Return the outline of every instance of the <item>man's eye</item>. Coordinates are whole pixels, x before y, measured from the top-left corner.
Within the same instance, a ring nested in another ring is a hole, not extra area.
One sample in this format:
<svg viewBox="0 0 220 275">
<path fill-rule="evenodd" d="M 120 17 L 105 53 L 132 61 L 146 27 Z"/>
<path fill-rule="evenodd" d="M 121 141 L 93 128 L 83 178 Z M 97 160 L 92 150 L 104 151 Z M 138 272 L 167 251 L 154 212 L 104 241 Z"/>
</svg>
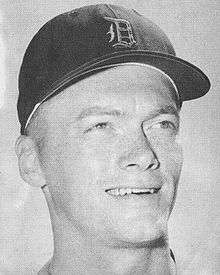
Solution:
<svg viewBox="0 0 220 275">
<path fill-rule="evenodd" d="M 168 128 L 176 129 L 176 126 L 174 125 L 175 124 L 169 121 L 162 121 L 161 123 L 160 121 L 161 128 L 167 129 Z"/>
<path fill-rule="evenodd" d="M 109 123 L 107 122 L 102 122 L 98 123 L 94 125 L 85 131 L 85 132 L 89 132 L 93 130 L 100 130 L 105 129 L 110 127 Z"/>
<path fill-rule="evenodd" d="M 178 130 L 178 128 L 173 122 L 166 120 L 162 121 L 161 121 L 153 125 L 152 124 L 152 128 L 164 129 L 168 129 L 176 131 Z"/>
<path fill-rule="evenodd" d="M 98 123 L 93 126 L 93 128 L 98 129 L 103 129 L 109 126 L 107 122 L 101 122 L 103 123 Z"/>
</svg>

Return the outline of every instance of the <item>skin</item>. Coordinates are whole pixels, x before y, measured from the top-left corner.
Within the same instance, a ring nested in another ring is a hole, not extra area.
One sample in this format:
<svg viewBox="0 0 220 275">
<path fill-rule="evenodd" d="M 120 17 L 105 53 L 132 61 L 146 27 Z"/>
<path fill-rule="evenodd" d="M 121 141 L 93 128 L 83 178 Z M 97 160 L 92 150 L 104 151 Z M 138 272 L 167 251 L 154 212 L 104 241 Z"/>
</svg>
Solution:
<svg viewBox="0 0 220 275">
<path fill-rule="evenodd" d="M 169 250 L 167 223 L 174 204 L 182 165 L 182 151 L 178 143 L 179 113 L 174 86 L 165 75 L 151 67 L 135 65 L 128 65 L 115 67 L 91 76 L 69 87 L 64 91 L 42 104 L 28 126 L 28 136 L 21 136 L 17 142 L 16 149 L 20 165 L 22 178 L 33 185 L 42 187 L 49 207 L 54 235 L 54 255 L 50 262 L 39 274 L 89 274 L 174 274 L 174 269 Z M 120 187 L 139 188 L 160 187 L 159 193 L 151 195 L 127 195 L 123 197 L 114 197 L 106 193 L 106 189 Z"/>
</svg>

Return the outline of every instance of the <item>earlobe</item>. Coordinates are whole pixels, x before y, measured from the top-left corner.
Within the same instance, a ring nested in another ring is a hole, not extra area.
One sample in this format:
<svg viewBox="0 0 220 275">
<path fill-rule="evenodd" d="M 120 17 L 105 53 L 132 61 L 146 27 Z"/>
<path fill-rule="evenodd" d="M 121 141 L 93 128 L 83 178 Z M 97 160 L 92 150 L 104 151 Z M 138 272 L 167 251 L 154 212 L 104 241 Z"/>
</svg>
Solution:
<svg viewBox="0 0 220 275">
<path fill-rule="evenodd" d="M 21 135 L 17 140 L 15 145 L 15 149 L 18 160 L 20 174 L 23 180 L 33 186 L 37 187 L 41 187 L 45 185 L 45 181 L 40 163 L 37 149 L 35 144 L 32 138 L 27 136 Z"/>
</svg>

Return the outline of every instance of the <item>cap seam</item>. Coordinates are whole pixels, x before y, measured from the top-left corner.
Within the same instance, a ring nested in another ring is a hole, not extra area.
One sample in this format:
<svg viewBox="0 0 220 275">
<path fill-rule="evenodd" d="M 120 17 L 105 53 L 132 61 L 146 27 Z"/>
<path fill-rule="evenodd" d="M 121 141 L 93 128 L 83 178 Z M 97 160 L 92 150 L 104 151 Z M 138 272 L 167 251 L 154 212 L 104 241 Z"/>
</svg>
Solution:
<svg viewBox="0 0 220 275">
<path fill-rule="evenodd" d="M 110 6 L 110 4 L 105 4 L 106 7 L 111 11 L 115 18 L 118 18 L 115 12 Z"/>
</svg>

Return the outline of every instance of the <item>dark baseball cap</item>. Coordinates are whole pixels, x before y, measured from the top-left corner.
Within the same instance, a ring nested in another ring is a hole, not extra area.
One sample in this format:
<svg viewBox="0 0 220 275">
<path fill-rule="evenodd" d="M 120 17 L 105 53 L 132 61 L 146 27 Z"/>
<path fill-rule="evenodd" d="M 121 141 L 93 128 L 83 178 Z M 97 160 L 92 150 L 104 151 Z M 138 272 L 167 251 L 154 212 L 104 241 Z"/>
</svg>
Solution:
<svg viewBox="0 0 220 275">
<path fill-rule="evenodd" d="M 150 65 L 160 70 L 169 76 L 173 81 L 178 91 L 181 102 L 197 98 L 206 94 L 210 88 L 210 82 L 206 75 L 197 67 L 177 57 L 170 41 L 163 31 L 155 24 L 151 21 L 147 19 L 134 10 L 129 10 L 119 6 L 107 4 L 99 4 L 95 5 L 85 6 L 57 16 L 45 24 L 32 39 L 25 53 L 21 67 L 19 77 L 19 83 L 18 114 L 21 125 L 21 133 L 24 134 L 27 125 L 36 109 L 45 101 L 62 91 L 67 87 L 84 78 L 99 71 L 121 64 L 128 63 L 137 63 Z"/>
</svg>

